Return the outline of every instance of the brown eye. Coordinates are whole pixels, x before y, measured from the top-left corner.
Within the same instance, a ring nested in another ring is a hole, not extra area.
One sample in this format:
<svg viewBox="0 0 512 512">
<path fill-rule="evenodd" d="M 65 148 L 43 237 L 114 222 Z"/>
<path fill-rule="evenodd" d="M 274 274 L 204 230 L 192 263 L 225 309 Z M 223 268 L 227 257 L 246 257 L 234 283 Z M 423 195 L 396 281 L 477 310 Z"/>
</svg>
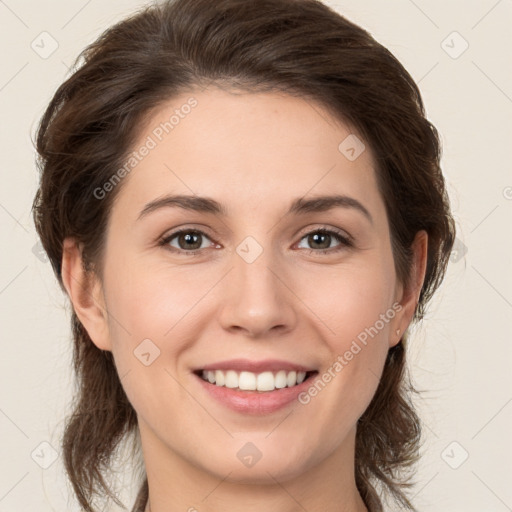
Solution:
<svg viewBox="0 0 512 512">
<path fill-rule="evenodd" d="M 353 245 L 349 237 L 332 230 L 320 229 L 311 232 L 305 235 L 301 240 L 306 239 L 310 248 L 305 247 L 307 251 L 313 253 L 331 253 Z M 332 247 L 331 246 L 332 241 L 339 241 L 338 246 Z"/>
<path fill-rule="evenodd" d="M 172 251 L 194 253 L 201 250 L 203 245 L 204 239 L 210 240 L 203 231 L 188 229 L 183 229 L 173 233 L 164 238 L 159 244 L 163 246 L 168 246 Z M 173 244 L 174 240 L 177 245 Z"/>
<path fill-rule="evenodd" d="M 201 246 L 202 235 L 196 232 L 189 232 L 187 233 L 180 233 L 177 237 L 178 244 L 181 249 L 190 249 L 195 250 L 200 248 Z"/>
<path fill-rule="evenodd" d="M 318 232 L 313 234 L 308 235 L 308 243 L 313 246 L 313 248 L 321 249 L 325 249 L 329 248 L 332 238 L 328 233 Z"/>
</svg>

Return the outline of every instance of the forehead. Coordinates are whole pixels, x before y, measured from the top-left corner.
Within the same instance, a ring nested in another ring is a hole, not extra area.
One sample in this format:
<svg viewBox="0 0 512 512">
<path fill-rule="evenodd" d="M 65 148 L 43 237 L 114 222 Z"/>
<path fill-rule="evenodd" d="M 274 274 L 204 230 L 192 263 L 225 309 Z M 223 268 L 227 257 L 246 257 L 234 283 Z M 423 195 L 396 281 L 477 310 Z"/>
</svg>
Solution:
<svg viewBox="0 0 512 512">
<path fill-rule="evenodd" d="M 145 203 L 167 193 L 213 196 L 227 207 L 228 213 L 239 214 L 255 208 L 280 211 L 298 197 L 330 193 L 349 195 L 368 204 L 377 215 L 382 212 L 383 204 L 378 192 L 372 154 L 367 144 L 347 125 L 336 119 L 317 103 L 281 93 L 246 93 L 210 88 L 203 91 L 194 90 L 171 99 L 152 111 L 147 117 L 133 151 L 117 202 L 121 207 L 141 210 Z"/>
</svg>

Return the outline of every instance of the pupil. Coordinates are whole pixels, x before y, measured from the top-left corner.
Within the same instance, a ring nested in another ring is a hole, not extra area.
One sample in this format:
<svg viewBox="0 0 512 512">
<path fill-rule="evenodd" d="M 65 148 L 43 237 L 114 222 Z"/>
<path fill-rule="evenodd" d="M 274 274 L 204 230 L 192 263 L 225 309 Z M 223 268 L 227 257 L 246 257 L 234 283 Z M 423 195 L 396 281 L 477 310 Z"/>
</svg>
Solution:
<svg viewBox="0 0 512 512">
<path fill-rule="evenodd" d="M 195 244 L 193 243 L 197 244 L 197 241 L 199 237 L 199 234 L 184 234 L 186 235 L 182 235 L 182 239 L 184 239 L 186 243 L 185 242 L 185 247 L 181 247 L 184 248 L 189 248 L 195 249 L 200 247 L 200 242 L 198 247 L 191 247 L 190 245 L 186 245 L 190 243 Z M 194 241 L 195 238 L 195 243 Z"/>
<path fill-rule="evenodd" d="M 329 248 L 330 242 L 330 235 L 325 233 L 316 233 L 310 236 L 314 244 L 318 244 L 324 248 Z M 180 237 L 185 240 L 185 246 L 188 246 L 188 248 L 191 248 L 190 244 L 194 245 L 198 243 L 199 235 L 198 233 L 192 234 L 188 233 Z M 199 247 L 191 247 L 195 249 Z"/>
<path fill-rule="evenodd" d="M 322 244 L 322 242 L 318 242 L 318 238 L 321 237 L 325 238 L 324 239 L 324 243 L 322 248 L 329 248 L 330 243 L 330 235 L 329 235 L 325 233 L 317 233 L 313 235 L 310 236 L 313 238 L 313 242 L 316 243 L 320 243 L 321 246 Z M 327 240 L 327 244 L 325 244 L 325 240 Z"/>
</svg>

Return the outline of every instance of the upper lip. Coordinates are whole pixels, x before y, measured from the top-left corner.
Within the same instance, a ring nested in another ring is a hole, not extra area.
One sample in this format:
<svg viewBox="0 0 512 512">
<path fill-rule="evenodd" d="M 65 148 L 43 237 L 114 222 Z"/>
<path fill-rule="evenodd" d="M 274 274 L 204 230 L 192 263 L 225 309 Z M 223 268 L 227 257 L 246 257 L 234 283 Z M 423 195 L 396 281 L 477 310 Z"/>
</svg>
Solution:
<svg viewBox="0 0 512 512">
<path fill-rule="evenodd" d="M 299 364 L 284 360 L 270 359 L 258 361 L 255 361 L 247 359 L 234 359 L 228 360 L 220 361 L 206 365 L 196 369 L 196 371 L 203 370 L 209 371 L 218 370 L 225 370 L 248 371 L 254 373 L 261 373 L 265 371 L 277 371 L 281 370 L 294 371 L 302 371 L 306 372 L 315 371 L 315 369 Z"/>
</svg>

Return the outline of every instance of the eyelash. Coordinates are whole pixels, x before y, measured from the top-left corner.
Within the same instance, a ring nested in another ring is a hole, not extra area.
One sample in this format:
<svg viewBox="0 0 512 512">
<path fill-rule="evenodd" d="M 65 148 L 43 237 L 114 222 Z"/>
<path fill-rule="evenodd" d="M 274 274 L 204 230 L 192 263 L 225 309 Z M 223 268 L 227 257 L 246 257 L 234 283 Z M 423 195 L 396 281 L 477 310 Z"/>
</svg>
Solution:
<svg viewBox="0 0 512 512">
<path fill-rule="evenodd" d="M 327 249 L 304 249 L 310 254 L 315 253 L 326 254 L 328 253 L 333 254 L 345 248 L 349 248 L 354 246 L 352 238 L 341 233 L 335 230 L 324 228 L 319 228 L 304 234 L 299 241 L 299 242 L 310 235 L 319 233 L 334 236 L 340 243 L 339 247 Z M 211 238 L 204 232 L 198 229 L 186 228 L 178 230 L 161 239 L 158 244 L 160 246 L 167 246 L 171 252 L 186 254 L 188 256 L 196 256 L 204 249 L 197 249 L 188 251 L 181 249 L 177 249 L 168 245 L 171 240 L 183 233 L 190 233 L 199 234 L 209 239 Z"/>
</svg>

